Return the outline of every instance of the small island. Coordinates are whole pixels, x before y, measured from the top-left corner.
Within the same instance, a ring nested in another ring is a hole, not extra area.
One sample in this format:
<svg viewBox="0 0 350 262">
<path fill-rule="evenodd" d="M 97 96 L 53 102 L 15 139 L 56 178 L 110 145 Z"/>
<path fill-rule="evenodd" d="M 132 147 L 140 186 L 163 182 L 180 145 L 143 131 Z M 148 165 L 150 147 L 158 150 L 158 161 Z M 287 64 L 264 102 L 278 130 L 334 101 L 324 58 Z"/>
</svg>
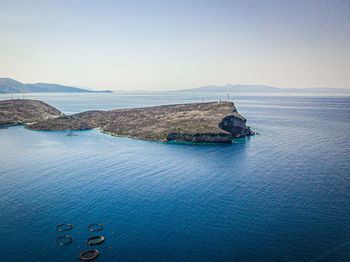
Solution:
<svg viewBox="0 0 350 262">
<path fill-rule="evenodd" d="M 126 137 L 151 141 L 156 141 L 167 142 L 172 141 L 206 143 L 231 143 L 233 138 L 243 137 L 252 135 L 254 133 L 246 125 L 246 119 L 238 113 L 236 108 L 232 102 L 214 102 L 182 104 L 169 105 L 150 107 L 104 111 L 87 111 L 72 115 L 65 115 L 58 110 L 47 104 L 40 101 L 23 99 L 13 100 L 0 101 L 0 126 L 7 126 L 17 124 L 26 124 L 26 128 L 32 130 L 57 131 L 72 131 L 79 130 L 98 129 L 102 132 L 116 136 Z"/>
</svg>

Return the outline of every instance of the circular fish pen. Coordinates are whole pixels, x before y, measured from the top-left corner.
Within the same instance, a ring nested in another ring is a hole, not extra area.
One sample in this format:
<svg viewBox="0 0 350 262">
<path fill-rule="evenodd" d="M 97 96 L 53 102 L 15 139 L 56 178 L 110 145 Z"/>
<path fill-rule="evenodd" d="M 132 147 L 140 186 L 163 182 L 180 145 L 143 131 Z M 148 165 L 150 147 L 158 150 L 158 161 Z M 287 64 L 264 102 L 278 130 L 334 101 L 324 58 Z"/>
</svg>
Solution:
<svg viewBox="0 0 350 262">
<path fill-rule="evenodd" d="M 94 249 L 89 249 L 91 250 L 87 250 L 83 252 L 79 255 L 79 258 L 84 261 L 89 261 L 95 259 L 99 254 L 98 250 Z"/>
<path fill-rule="evenodd" d="M 73 242 L 73 238 L 71 236 L 67 235 L 61 235 L 63 236 L 59 236 L 56 240 L 56 243 L 61 246 L 71 244 Z"/>
<path fill-rule="evenodd" d="M 69 231 L 73 229 L 73 225 L 71 224 L 60 224 L 56 226 L 56 230 L 61 232 L 62 231 Z"/>
<path fill-rule="evenodd" d="M 94 231 L 100 231 L 104 229 L 104 226 L 101 224 L 91 224 L 88 226 L 88 230 L 93 232 Z"/>
<path fill-rule="evenodd" d="M 105 239 L 103 236 L 95 236 L 88 238 L 86 242 L 89 245 L 97 245 L 103 243 Z"/>
</svg>

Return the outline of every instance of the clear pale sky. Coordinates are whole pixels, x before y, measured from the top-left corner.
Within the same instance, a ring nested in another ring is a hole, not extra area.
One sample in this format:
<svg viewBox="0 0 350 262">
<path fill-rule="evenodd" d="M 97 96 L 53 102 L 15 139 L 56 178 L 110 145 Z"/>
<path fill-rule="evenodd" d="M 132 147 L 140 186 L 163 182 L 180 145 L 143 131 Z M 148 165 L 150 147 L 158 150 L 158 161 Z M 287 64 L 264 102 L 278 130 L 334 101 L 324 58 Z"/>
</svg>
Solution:
<svg viewBox="0 0 350 262">
<path fill-rule="evenodd" d="M 142 90 L 169 90 L 191 88 L 212 84 L 223 85 L 228 83 L 237 84 L 262 84 L 285 88 L 329 87 L 350 88 L 350 0 L 314 1 L 276 1 L 250 0 L 234 1 L 193 1 L 189 0 L 157 1 L 54 0 L 48 1 L 14 0 L 6 1 L 0 0 L 0 77 L 10 77 L 25 83 L 42 82 L 58 83 L 99 90 L 107 89 Z"/>
</svg>

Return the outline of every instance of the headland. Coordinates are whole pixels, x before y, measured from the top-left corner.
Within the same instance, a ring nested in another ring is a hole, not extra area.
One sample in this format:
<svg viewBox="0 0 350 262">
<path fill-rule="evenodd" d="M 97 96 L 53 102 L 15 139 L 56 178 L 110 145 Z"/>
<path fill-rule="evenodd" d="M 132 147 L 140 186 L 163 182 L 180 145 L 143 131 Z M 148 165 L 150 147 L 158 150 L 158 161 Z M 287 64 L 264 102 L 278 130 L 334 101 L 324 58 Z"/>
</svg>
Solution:
<svg viewBox="0 0 350 262">
<path fill-rule="evenodd" d="M 66 131 L 98 129 L 102 132 L 116 136 L 127 137 L 151 141 L 158 141 L 165 142 L 170 141 L 214 143 L 231 143 L 233 138 L 249 136 L 254 133 L 246 125 L 246 119 L 240 115 L 232 102 L 215 102 L 165 105 L 161 106 L 103 111 L 87 111 L 72 115 L 65 115 L 58 110 L 40 101 L 26 100 L 12 100 L 0 101 L 0 126 L 9 123 L 27 124 L 26 128 L 32 130 L 58 131 L 59 130 Z M 39 106 L 35 112 L 33 117 L 26 108 L 33 108 L 33 105 Z M 14 120 L 20 111 L 24 116 L 19 120 Z M 3 111 L 10 112 L 14 115 L 8 114 L 3 118 Z M 18 108 L 21 104 L 21 110 Z"/>
</svg>

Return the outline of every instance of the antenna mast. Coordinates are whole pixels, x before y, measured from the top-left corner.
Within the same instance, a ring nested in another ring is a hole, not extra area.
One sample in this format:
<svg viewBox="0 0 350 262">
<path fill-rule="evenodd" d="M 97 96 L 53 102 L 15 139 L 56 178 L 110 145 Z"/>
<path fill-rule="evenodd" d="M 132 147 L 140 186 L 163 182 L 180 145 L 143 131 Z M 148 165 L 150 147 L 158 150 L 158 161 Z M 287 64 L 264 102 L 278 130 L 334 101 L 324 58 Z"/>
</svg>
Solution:
<svg viewBox="0 0 350 262">
<path fill-rule="evenodd" d="M 229 86 L 228 84 L 227 89 L 227 102 L 229 102 L 230 91 Z"/>
</svg>

